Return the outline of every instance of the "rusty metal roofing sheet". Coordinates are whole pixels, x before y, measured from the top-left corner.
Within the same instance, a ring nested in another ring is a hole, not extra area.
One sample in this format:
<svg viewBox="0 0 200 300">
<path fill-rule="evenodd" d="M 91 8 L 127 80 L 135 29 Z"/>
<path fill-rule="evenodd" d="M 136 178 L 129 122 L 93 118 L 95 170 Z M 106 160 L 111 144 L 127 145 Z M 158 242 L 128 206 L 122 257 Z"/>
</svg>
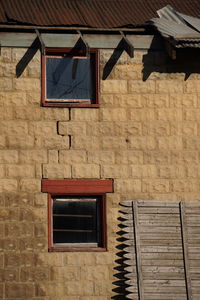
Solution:
<svg viewBox="0 0 200 300">
<path fill-rule="evenodd" d="M 100 28 L 109 28 L 140 25 L 144 25 L 145 22 L 156 16 L 156 11 L 169 3 L 171 6 L 185 14 L 197 17 L 200 15 L 200 0 L 115 0 L 33 0 L 0 0 L 0 24 L 25 24 L 41 26 L 82 26 Z"/>
<path fill-rule="evenodd" d="M 188 47 L 195 48 L 200 48 L 200 19 L 198 18 L 185 15 L 174 10 L 171 6 L 167 5 L 167 6 L 157 11 L 160 18 L 153 18 L 150 23 L 158 30 L 163 37 L 168 39 L 169 41 L 173 43 L 175 47 L 180 48 L 184 48 Z"/>
</svg>

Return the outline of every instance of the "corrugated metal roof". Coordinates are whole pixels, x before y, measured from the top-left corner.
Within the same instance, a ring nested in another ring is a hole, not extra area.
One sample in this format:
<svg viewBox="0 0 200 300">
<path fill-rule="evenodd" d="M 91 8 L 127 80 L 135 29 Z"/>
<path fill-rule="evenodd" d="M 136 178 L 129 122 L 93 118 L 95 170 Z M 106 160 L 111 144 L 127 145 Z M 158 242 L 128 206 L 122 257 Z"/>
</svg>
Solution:
<svg viewBox="0 0 200 300">
<path fill-rule="evenodd" d="M 183 48 L 190 47 L 194 48 L 200 47 L 200 19 L 183 14 L 178 12 L 174 10 L 171 6 L 167 5 L 167 6 L 157 11 L 160 18 L 156 18 L 152 19 L 150 23 L 160 32 L 163 37 L 168 39 L 178 48 Z"/>
<path fill-rule="evenodd" d="M 176 9 L 186 14 L 196 17 L 200 16 L 200 0 L 115 0 L 24 0 L 0 0 L 0 24 L 10 24 L 14 23 L 19 24 L 26 24 L 42 26 L 75 26 L 73 25 L 101 28 L 108 28 L 141 25 L 145 24 L 145 22 L 156 16 L 156 11 L 169 3 L 171 5 Z"/>
</svg>

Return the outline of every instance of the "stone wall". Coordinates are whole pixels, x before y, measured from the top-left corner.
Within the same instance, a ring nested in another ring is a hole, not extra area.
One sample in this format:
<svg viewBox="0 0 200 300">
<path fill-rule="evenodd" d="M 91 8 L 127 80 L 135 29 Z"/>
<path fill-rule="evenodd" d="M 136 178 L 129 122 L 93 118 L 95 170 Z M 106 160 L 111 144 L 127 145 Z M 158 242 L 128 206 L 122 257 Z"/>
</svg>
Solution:
<svg viewBox="0 0 200 300">
<path fill-rule="evenodd" d="M 20 78 L 16 78 L 15 73 L 16 66 L 26 50 L 3 48 L 0 58 L 0 234 L 0 298 L 10 300 L 102 300 L 115 299 L 114 284 L 117 280 L 113 275 L 117 273 L 115 269 L 118 249 L 116 247 L 119 228 L 119 202 L 126 199 L 167 200 L 200 200 L 200 136 L 200 77 L 198 70 L 197 54 L 180 53 L 177 62 L 171 62 L 163 52 L 136 51 L 135 58 L 131 59 L 124 53 L 108 78 L 100 83 L 100 109 L 60 108 L 41 108 L 40 81 L 40 53 L 37 54 Z M 47 242 L 47 195 L 41 193 L 41 178 L 114 178 L 114 194 L 107 194 L 108 252 L 102 253 L 48 253 Z M 111 51 L 101 51 L 101 70 L 111 55 Z"/>
</svg>

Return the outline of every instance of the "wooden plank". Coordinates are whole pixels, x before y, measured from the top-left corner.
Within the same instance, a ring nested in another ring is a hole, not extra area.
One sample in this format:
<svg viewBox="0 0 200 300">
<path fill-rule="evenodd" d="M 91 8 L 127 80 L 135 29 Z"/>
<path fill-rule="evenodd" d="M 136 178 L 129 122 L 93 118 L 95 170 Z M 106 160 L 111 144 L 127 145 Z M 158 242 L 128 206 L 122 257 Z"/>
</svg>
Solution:
<svg viewBox="0 0 200 300">
<path fill-rule="evenodd" d="M 154 292 L 150 294 L 145 293 L 145 300 L 187 300 L 186 295 L 182 294 L 183 295 L 178 295 L 169 293 L 165 294 L 155 294 Z"/>
<path fill-rule="evenodd" d="M 181 225 L 182 238 L 183 246 L 183 255 L 184 259 L 185 275 L 186 284 L 187 298 L 188 300 L 192 300 L 192 294 L 191 281 L 189 268 L 188 251 L 187 232 L 186 224 L 185 207 L 184 202 L 180 202 L 180 207 Z"/>
<path fill-rule="evenodd" d="M 179 208 L 177 207 L 147 207 L 149 208 L 145 207 L 139 207 L 138 209 L 140 215 L 140 213 L 145 214 L 171 214 L 169 215 L 175 214 L 179 215 Z"/>
<path fill-rule="evenodd" d="M 171 208 L 175 207 L 179 207 L 179 202 L 175 201 L 153 201 L 147 200 L 149 201 L 145 200 L 139 200 L 138 202 L 138 206 L 141 207 L 167 207 L 167 208 L 171 207 Z"/>
<path fill-rule="evenodd" d="M 139 234 L 140 234 L 139 230 L 138 215 L 138 204 L 135 200 L 135 202 L 132 202 L 133 219 L 134 219 L 135 236 L 136 254 L 136 265 L 138 285 L 138 290 L 139 300 L 143 300 L 144 299 L 143 288 L 142 269 L 141 257 L 140 240 Z"/>
<path fill-rule="evenodd" d="M 159 246 L 155 245 L 150 247 L 148 246 L 143 246 L 141 249 L 141 253 L 164 253 L 162 252 L 167 253 L 165 252 L 170 253 L 182 253 L 182 245 L 178 246 L 177 245 L 175 246 Z"/>
</svg>

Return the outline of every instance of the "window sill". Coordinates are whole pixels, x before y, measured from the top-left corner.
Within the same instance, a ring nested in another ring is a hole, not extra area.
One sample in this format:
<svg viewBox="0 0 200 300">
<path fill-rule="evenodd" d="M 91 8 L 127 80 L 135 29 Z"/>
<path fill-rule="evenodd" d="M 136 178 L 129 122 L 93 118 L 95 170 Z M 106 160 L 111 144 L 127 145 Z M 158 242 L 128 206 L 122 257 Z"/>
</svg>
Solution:
<svg viewBox="0 0 200 300">
<path fill-rule="evenodd" d="M 58 247 L 52 247 L 48 249 L 48 252 L 107 252 L 107 248 L 95 247 L 94 248 L 90 247 L 62 247 L 64 248 Z"/>
<path fill-rule="evenodd" d="M 43 102 L 42 105 L 44 107 L 54 107 L 61 108 L 59 107 L 66 108 L 70 107 L 81 108 L 98 108 L 101 106 L 98 104 L 85 104 L 75 103 L 77 104 L 69 103 L 51 103 Z"/>
</svg>

